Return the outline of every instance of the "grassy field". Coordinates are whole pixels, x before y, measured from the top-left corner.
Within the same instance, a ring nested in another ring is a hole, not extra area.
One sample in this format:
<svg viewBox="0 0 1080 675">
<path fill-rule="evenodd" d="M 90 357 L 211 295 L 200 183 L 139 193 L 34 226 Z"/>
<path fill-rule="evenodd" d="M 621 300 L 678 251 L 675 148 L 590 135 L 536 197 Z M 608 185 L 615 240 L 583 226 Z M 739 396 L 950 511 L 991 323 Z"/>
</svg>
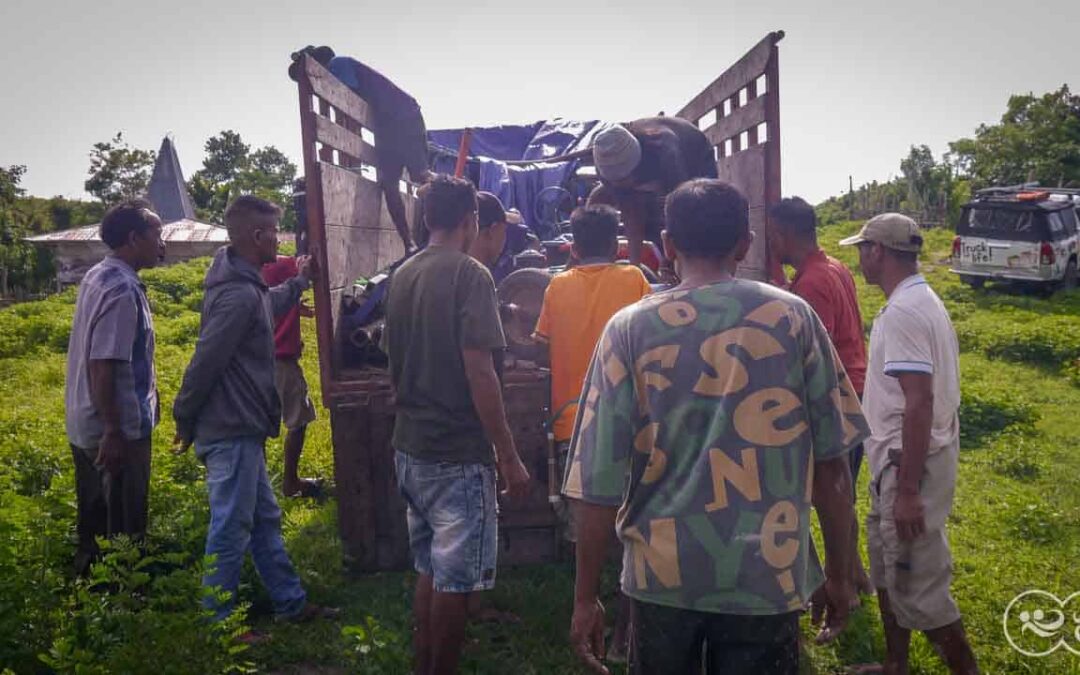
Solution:
<svg viewBox="0 0 1080 675">
<path fill-rule="evenodd" d="M 64 360 L 73 296 L 69 294 L 0 311 L 0 604 L 0 667 L 19 673 L 58 671 L 92 673 L 129 672 L 195 673 L 251 670 L 284 673 L 407 673 L 411 574 L 383 574 L 351 579 L 342 576 L 334 502 L 284 501 L 286 542 L 313 599 L 345 609 L 340 623 L 282 627 L 269 621 L 267 600 L 250 568 L 245 570 L 242 599 L 250 604 L 248 622 L 272 632 L 271 643 L 248 650 L 236 649 L 229 632 L 209 630 L 197 608 L 200 559 L 207 518 L 202 469 L 191 455 L 175 458 L 167 449 L 174 430 L 167 418 L 155 433 L 150 541 L 155 555 L 141 563 L 121 546 L 99 570 L 99 584 L 73 582 L 66 571 L 73 549 L 74 494 L 71 462 L 63 431 Z M 1079 590 L 1080 506 L 1080 367 L 1080 292 L 1043 299 L 996 290 L 976 292 L 961 286 L 943 264 L 952 234 L 935 231 L 923 268 L 948 305 L 962 342 L 964 442 L 956 506 L 950 525 L 956 566 L 955 592 L 984 672 L 1080 673 L 1080 659 L 1063 651 L 1042 659 L 1023 657 L 1009 648 L 1002 631 L 1001 615 L 1009 601 L 1022 590 L 1039 588 L 1064 596 Z M 521 621 L 470 625 L 463 673 L 577 673 L 564 645 L 571 605 L 572 566 L 564 565 L 500 571 L 500 581 L 489 601 Z M 172 402 L 198 327 L 199 285 L 205 262 L 146 272 L 158 333 L 158 374 L 166 410 Z M 842 672 L 844 666 L 881 658 L 882 640 L 873 600 L 869 600 L 837 646 L 807 648 L 806 672 Z M 323 412 L 310 431 L 301 473 L 333 477 L 328 416 Z M 913 672 L 944 672 L 928 645 L 919 637 L 914 646 Z M 840 251 L 834 243 L 855 227 L 854 223 L 825 228 L 824 247 L 853 264 L 852 251 Z M 867 325 L 883 302 L 881 293 L 860 284 L 861 301 Z M 306 325 L 305 367 L 313 383 L 317 373 L 312 326 Z M 267 448 L 274 481 L 281 475 L 280 441 Z M 862 475 L 859 513 L 866 515 L 866 475 Z"/>
</svg>

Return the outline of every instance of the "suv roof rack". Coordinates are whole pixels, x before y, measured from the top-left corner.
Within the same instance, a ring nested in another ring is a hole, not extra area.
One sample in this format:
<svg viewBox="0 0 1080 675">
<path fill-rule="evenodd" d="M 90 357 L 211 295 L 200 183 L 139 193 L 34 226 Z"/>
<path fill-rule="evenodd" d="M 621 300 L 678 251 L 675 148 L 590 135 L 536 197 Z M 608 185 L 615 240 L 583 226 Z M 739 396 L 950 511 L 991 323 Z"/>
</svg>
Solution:
<svg viewBox="0 0 1080 675">
<path fill-rule="evenodd" d="M 1074 195 L 1080 195 L 1080 188 L 1048 187 L 1043 187 L 1037 182 L 1008 186 L 1003 186 L 986 188 L 976 191 L 975 197 L 1014 196 L 1023 193 L 1039 193 L 1043 192 L 1051 194 Z"/>
</svg>

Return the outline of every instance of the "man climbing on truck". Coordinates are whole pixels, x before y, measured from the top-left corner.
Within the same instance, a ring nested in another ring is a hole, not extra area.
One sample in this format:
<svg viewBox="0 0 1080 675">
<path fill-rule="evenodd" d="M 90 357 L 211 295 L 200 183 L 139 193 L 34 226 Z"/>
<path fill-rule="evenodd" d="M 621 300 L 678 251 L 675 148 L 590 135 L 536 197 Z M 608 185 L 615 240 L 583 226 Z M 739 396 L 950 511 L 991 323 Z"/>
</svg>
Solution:
<svg viewBox="0 0 1080 675">
<path fill-rule="evenodd" d="M 388 212 L 407 250 L 411 252 L 415 247 L 399 186 L 403 170 L 407 169 L 411 181 L 423 184 L 432 178 L 428 165 L 427 132 L 420 106 L 414 98 L 399 88 L 383 75 L 369 66 L 353 58 L 336 56 L 332 48 L 308 46 L 293 54 L 288 76 L 295 81 L 299 80 L 299 57 L 306 52 L 358 95 L 370 106 L 374 115 L 374 132 L 377 161 L 377 181 L 383 194 Z"/>
<path fill-rule="evenodd" d="M 630 123 L 610 126 L 597 134 L 592 144 L 592 155 L 601 183 L 589 197 L 588 204 L 608 204 L 616 207 L 621 213 L 629 244 L 629 258 L 634 265 L 641 262 L 642 241 L 647 238 L 658 244 L 663 224 L 663 202 L 668 193 L 683 182 L 695 178 L 716 178 L 718 174 L 713 149 L 706 136 L 693 123 L 678 117 L 659 116 L 639 119 Z"/>
</svg>

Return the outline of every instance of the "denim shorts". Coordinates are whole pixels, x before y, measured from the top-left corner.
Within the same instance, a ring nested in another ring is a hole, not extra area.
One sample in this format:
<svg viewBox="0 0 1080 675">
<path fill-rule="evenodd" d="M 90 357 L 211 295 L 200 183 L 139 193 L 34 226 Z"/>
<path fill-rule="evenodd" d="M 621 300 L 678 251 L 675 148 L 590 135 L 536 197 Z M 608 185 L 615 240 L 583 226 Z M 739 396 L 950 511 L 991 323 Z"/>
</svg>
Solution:
<svg viewBox="0 0 1080 675">
<path fill-rule="evenodd" d="M 398 451 L 394 454 L 398 488 L 407 505 L 407 517 L 411 551 L 416 572 L 433 577 L 434 591 L 448 593 L 465 593 L 492 589 L 495 583 L 497 544 L 497 507 L 495 470 L 493 466 L 424 460 Z"/>
</svg>

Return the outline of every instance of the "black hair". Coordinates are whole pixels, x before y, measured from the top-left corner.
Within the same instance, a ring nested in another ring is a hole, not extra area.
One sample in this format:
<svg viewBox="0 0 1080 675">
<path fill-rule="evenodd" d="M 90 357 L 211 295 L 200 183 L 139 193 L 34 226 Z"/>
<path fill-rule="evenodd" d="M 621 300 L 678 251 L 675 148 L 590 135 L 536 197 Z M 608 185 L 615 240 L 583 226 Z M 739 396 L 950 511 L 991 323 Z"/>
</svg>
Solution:
<svg viewBox="0 0 1080 675">
<path fill-rule="evenodd" d="M 915 251 L 904 251 L 883 246 L 889 255 L 890 255 L 897 260 L 912 265 L 917 264 L 919 257 L 919 252 Z M 916 236 L 912 238 L 919 238 L 921 244 L 921 237 Z"/>
<path fill-rule="evenodd" d="M 580 255 L 584 257 L 598 257 L 610 255 L 617 241 L 619 218 L 618 211 L 607 205 L 594 205 L 575 209 L 570 218 L 574 244 L 577 248 Z"/>
<path fill-rule="evenodd" d="M 282 210 L 277 204 L 253 195 L 241 195 L 228 204 L 224 214 L 224 221 L 231 238 L 238 232 L 238 227 L 245 225 L 248 218 L 259 215 L 280 218 Z"/>
<path fill-rule="evenodd" d="M 480 230 L 485 230 L 497 223 L 506 221 L 506 211 L 496 195 L 487 192 L 480 191 L 476 195 L 478 206 L 478 225 Z"/>
<path fill-rule="evenodd" d="M 816 241 L 817 218 L 813 207 L 800 197 L 784 198 L 778 203 L 771 207 L 769 213 L 773 222 L 785 231 L 805 240 Z"/>
<path fill-rule="evenodd" d="M 680 255 L 695 258 L 724 258 L 732 253 L 740 239 L 749 234 L 749 209 L 747 200 L 734 186 L 716 179 L 700 178 L 684 182 L 668 195 L 665 204 L 666 229 Z"/>
<path fill-rule="evenodd" d="M 102 220 L 99 233 L 101 238 L 111 250 L 116 250 L 126 245 L 132 233 L 142 234 L 152 227 L 159 219 L 153 210 L 153 206 L 148 200 L 139 198 L 128 200 L 114 206 L 107 211 Z"/>
<path fill-rule="evenodd" d="M 458 227 L 464 217 L 478 209 L 476 189 L 470 181 L 445 174 L 437 174 L 431 181 L 420 188 L 419 193 L 422 204 L 425 224 L 430 231 L 443 230 L 452 230 Z"/>
</svg>

